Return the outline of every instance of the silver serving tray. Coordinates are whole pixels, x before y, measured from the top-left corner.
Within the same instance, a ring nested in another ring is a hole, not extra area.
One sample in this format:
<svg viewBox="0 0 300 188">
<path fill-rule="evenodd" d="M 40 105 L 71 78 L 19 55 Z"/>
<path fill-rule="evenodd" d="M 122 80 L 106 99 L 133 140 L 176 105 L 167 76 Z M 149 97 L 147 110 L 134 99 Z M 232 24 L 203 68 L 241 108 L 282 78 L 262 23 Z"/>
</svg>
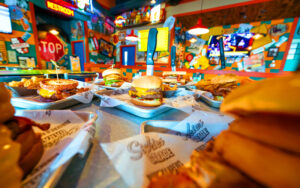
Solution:
<svg viewBox="0 0 300 188">
<path fill-rule="evenodd" d="M 151 118 L 161 114 L 162 113 L 172 109 L 172 108 L 164 106 L 154 107 L 145 107 L 128 104 L 124 105 L 122 105 L 116 106 L 116 108 L 132 114 L 143 118 Z"/>
<path fill-rule="evenodd" d="M 103 88 L 111 90 L 116 90 L 121 88 L 119 87 L 114 87 L 102 85 L 96 85 L 102 88 Z"/>
<path fill-rule="evenodd" d="M 200 99 L 206 103 L 210 106 L 216 108 L 220 108 L 222 102 L 220 101 L 218 101 L 211 99 L 204 95 L 202 95 L 201 94 Z"/>
<path fill-rule="evenodd" d="M 25 87 L 13 87 L 6 85 L 5 85 L 8 89 L 12 91 L 14 97 L 27 96 L 33 95 L 37 94 L 37 89 L 29 89 Z"/>
<path fill-rule="evenodd" d="M 132 114 L 139 117 L 146 118 L 151 118 L 169 110 L 173 109 L 171 108 L 166 106 L 152 107 L 147 107 L 137 106 L 133 104 L 129 104 L 127 103 L 123 105 L 116 106 L 114 107 L 121 110 Z M 108 90 L 107 91 L 103 90 L 104 91 L 99 91 L 94 94 L 101 99 L 103 94 L 108 95 L 109 95 L 113 92 Z"/>
<path fill-rule="evenodd" d="M 63 109 L 80 103 L 80 102 L 72 98 L 68 98 L 52 102 L 44 102 L 36 101 L 41 97 L 39 96 L 29 96 L 25 97 L 19 97 L 11 98 L 11 102 L 13 106 L 18 108 L 25 109 L 29 109 L 33 110 L 38 109 Z"/>
<path fill-rule="evenodd" d="M 220 108 L 220 106 L 222 102 L 220 101 L 218 101 L 211 99 L 208 97 L 204 95 L 201 95 L 200 98 L 200 100 L 204 101 L 205 103 L 212 107 L 216 108 Z M 196 87 L 190 86 L 188 86 L 187 89 L 193 91 L 195 88 L 196 90 Z"/>
<path fill-rule="evenodd" d="M 175 121 L 157 120 L 149 120 L 151 121 L 146 121 L 141 124 L 141 128 L 140 130 L 141 134 L 144 134 L 150 132 L 164 133 L 173 134 L 177 135 L 177 132 L 170 129 L 175 126 L 179 123 L 179 121 Z"/>
</svg>

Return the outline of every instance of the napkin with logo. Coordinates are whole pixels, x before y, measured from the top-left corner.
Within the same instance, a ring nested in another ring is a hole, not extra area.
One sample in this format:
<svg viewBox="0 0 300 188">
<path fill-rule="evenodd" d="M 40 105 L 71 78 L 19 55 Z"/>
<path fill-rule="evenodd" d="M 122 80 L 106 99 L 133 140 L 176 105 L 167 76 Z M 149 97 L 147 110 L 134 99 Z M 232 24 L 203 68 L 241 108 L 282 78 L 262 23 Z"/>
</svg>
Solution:
<svg viewBox="0 0 300 188">
<path fill-rule="evenodd" d="M 41 159 L 37 165 L 33 170 L 23 181 L 23 188 L 37 187 L 47 181 L 50 175 L 55 172 L 56 169 L 71 159 L 74 155 L 79 154 L 83 156 L 86 152 L 89 147 L 90 143 L 90 139 L 92 139 L 94 135 L 95 129 L 93 122 L 93 119 L 85 120 L 82 116 L 78 115 L 81 113 L 75 113 L 70 110 L 43 110 L 35 111 L 28 110 L 24 111 L 17 111 L 15 115 L 27 117 L 39 123 L 50 123 L 50 129 L 46 131 L 42 131 L 34 127 L 34 131 L 41 134 L 41 136 L 45 151 Z"/>
<path fill-rule="evenodd" d="M 136 187 L 134 188 L 144 187 L 148 185 L 151 178 L 158 174 L 171 172 L 176 170 L 182 166 L 190 160 L 190 156 L 193 150 L 199 147 L 202 148 L 204 144 L 203 142 L 197 142 L 183 137 L 166 134 L 154 133 L 146 133 L 148 134 L 139 135 L 111 143 L 100 143 L 101 146 L 111 161 L 115 168 L 129 187 Z"/>
<path fill-rule="evenodd" d="M 159 132 L 163 131 L 163 133 L 171 134 L 180 136 L 184 136 L 195 141 L 201 142 L 199 141 L 205 142 L 209 141 L 211 138 L 216 136 L 222 131 L 228 129 L 229 124 L 234 120 L 230 117 L 222 114 L 218 114 L 213 112 L 200 111 L 196 110 L 192 114 L 176 125 L 171 124 L 169 125 L 165 124 L 159 125 L 156 127 L 151 128 L 151 132 Z"/>
</svg>

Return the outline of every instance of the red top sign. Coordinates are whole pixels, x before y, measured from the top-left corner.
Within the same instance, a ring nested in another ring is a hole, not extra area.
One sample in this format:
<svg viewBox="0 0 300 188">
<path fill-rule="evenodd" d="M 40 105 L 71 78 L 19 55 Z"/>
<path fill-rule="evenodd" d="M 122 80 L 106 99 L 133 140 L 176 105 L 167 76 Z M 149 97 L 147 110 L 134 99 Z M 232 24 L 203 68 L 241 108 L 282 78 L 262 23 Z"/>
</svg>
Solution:
<svg viewBox="0 0 300 188">
<path fill-rule="evenodd" d="M 42 59 L 48 61 L 52 60 L 57 61 L 61 59 L 64 55 L 65 54 L 64 47 L 64 46 L 60 40 L 54 35 L 50 33 L 47 33 L 47 36 L 43 39 L 39 39 L 39 49 L 41 56 Z"/>
</svg>

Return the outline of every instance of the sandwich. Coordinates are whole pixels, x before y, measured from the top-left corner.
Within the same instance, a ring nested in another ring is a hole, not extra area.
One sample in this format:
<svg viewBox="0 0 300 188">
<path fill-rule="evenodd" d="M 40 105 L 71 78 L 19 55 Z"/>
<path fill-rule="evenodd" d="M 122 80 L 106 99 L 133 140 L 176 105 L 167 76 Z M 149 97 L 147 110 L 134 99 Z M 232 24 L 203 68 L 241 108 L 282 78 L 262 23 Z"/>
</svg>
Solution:
<svg viewBox="0 0 300 188">
<path fill-rule="evenodd" d="M 13 107 L 10 102 L 11 97 L 9 92 L 4 86 L 4 84 L 0 83 L 0 146 L 0 174 L 1 172 L 0 181 L 0 185 L 7 187 L 20 187 L 21 180 L 34 168 L 41 158 L 44 151 L 44 148 L 42 143 L 41 136 L 36 134 L 33 130 L 33 126 L 39 127 L 40 129 L 45 130 L 49 129 L 50 124 L 38 124 L 27 118 L 23 117 L 17 117 L 13 115 L 15 111 Z"/>
<path fill-rule="evenodd" d="M 237 88 L 238 84 L 238 77 L 235 75 L 231 74 L 228 74 L 224 75 L 216 76 L 209 80 L 203 80 L 199 81 L 196 85 L 197 89 L 198 89 L 212 93 L 212 94 L 216 99 L 218 96 L 223 97 L 224 97 L 230 93 L 233 89 Z"/>
<path fill-rule="evenodd" d="M 300 103 L 299 99 L 300 87 L 300 74 L 295 74 L 284 77 L 272 78 L 242 86 L 236 89 L 226 96 L 220 110 L 224 113 L 236 117 L 227 130 L 224 131 L 208 144 L 204 151 L 196 151 L 192 154 L 191 161 L 188 165 L 179 170 L 174 177 L 169 177 L 163 176 L 154 178 L 151 182 L 149 186 L 159 185 L 160 181 L 164 183 L 164 188 L 172 184 L 172 187 L 179 187 L 172 182 L 178 181 L 178 176 L 188 183 L 180 187 L 191 184 L 195 187 L 300 187 L 300 181 L 298 173 L 300 166 L 300 129 L 299 125 L 300 119 Z"/>
<path fill-rule="evenodd" d="M 174 84 L 185 85 L 187 81 L 187 73 L 183 71 L 165 71 L 165 73 L 164 71 L 162 75 L 163 77 L 163 83 L 170 84 Z"/>
<path fill-rule="evenodd" d="M 77 89 L 78 83 L 78 82 L 74 80 L 58 79 L 46 79 L 40 82 L 40 88 L 38 91 L 38 93 L 43 101 L 53 101 L 60 100 L 81 92 L 88 90 L 89 89 L 80 88 L 82 89 Z"/>
<path fill-rule="evenodd" d="M 104 71 L 103 71 L 102 75 L 103 77 L 105 86 L 118 87 L 120 87 L 123 83 L 122 77 L 121 75 L 122 73 L 120 69 L 108 69 Z"/>
<path fill-rule="evenodd" d="M 162 92 L 162 81 L 160 78 L 153 76 L 144 76 L 134 80 L 131 87 L 129 91 L 129 95 L 131 96 L 131 102 L 134 104 L 141 106 L 146 106 L 150 107 L 159 106 L 162 104 L 163 93 Z"/>
</svg>

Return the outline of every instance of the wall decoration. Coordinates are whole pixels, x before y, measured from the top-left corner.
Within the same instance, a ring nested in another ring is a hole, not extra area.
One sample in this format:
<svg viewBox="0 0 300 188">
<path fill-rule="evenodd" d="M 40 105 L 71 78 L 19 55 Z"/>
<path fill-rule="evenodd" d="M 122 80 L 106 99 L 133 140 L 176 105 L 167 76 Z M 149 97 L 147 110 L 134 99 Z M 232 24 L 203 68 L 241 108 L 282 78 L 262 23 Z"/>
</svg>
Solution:
<svg viewBox="0 0 300 188">
<path fill-rule="evenodd" d="M 19 66 L 22 67 L 26 68 L 29 67 L 35 67 L 35 58 L 33 57 L 25 57 L 19 56 L 18 58 Z"/>
<path fill-rule="evenodd" d="M 29 58 L 27 60 L 27 67 L 34 67 L 32 68 L 36 67 L 36 65 L 35 58 L 33 57 Z"/>
<path fill-rule="evenodd" d="M 76 40 L 81 40 L 84 36 L 84 30 L 83 23 L 80 21 L 76 21 L 78 22 L 74 22 L 71 27 L 72 38 Z"/>
<path fill-rule="evenodd" d="M 81 71 L 80 60 L 79 56 L 70 56 L 71 68 L 72 71 Z"/>
<path fill-rule="evenodd" d="M 121 28 L 125 26 L 126 20 L 123 16 L 118 16 L 114 22 L 116 26 L 116 27 Z"/>
<path fill-rule="evenodd" d="M 155 52 L 156 51 L 168 51 L 169 43 L 169 31 L 167 27 L 163 27 L 165 28 L 157 28 L 158 32 L 157 37 L 157 43 Z M 139 31 L 138 32 L 138 36 L 140 40 L 138 42 L 138 51 L 147 51 L 148 40 L 149 30 L 141 30 Z"/>
<path fill-rule="evenodd" d="M 165 3 L 161 3 L 153 6 L 145 6 L 138 9 L 134 9 L 130 11 L 124 12 L 123 14 L 116 16 L 116 18 L 114 22 L 116 26 L 116 27 L 121 29 L 125 27 L 131 27 L 144 25 L 152 23 L 153 24 L 159 23 L 164 21 L 165 19 Z"/>
<path fill-rule="evenodd" d="M 6 51 L 8 52 L 8 62 L 12 63 L 16 63 L 17 61 L 17 59 L 16 52 L 11 50 Z"/>
<path fill-rule="evenodd" d="M 146 52 L 141 52 L 137 51 L 136 54 L 137 58 L 136 61 L 139 62 L 146 62 Z"/>
<path fill-rule="evenodd" d="M 126 36 L 126 32 L 122 31 L 120 31 L 118 35 L 119 41 L 125 41 L 126 39 L 125 40 Z"/>
<path fill-rule="evenodd" d="M 61 13 L 68 16 L 74 16 L 74 10 L 65 6 L 52 2 L 48 0 L 46 2 L 46 4 L 47 8 L 51 10 L 56 12 Z"/>
<path fill-rule="evenodd" d="M 100 39 L 99 42 L 99 52 L 104 55 L 108 57 L 113 57 L 113 54 L 114 48 L 113 44 L 110 43 L 102 39 Z"/>
<path fill-rule="evenodd" d="M 25 42 L 24 41 L 21 37 L 17 37 L 19 38 L 11 38 L 11 42 L 12 44 L 10 45 L 12 49 L 16 50 L 17 52 L 21 54 L 25 54 L 29 53 L 29 48 L 28 50 L 29 44 Z"/>
<path fill-rule="evenodd" d="M 268 55 L 266 56 L 271 57 L 276 57 L 278 55 L 279 49 L 280 48 L 273 47 L 271 48 L 269 48 Z"/>
<path fill-rule="evenodd" d="M 287 25 L 285 24 L 277 24 L 271 27 L 269 32 L 271 36 L 279 36 L 285 33 L 287 29 Z"/>
<path fill-rule="evenodd" d="M 244 70 L 247 72 L 265 72 L 265 67 L 266 69 L 265 65 L 264 54 L 262 53 L 258 54 L 252 55 L 249 57 L 244 58 Z"/>
<path fill-rule="evenodd" d="M 0 59 L 1 63 L 3 61 L 7 61 L 7 52 L 5 43 L 4 38 L 1 38 L 0 41 L 0 46 L 1 60 Z"/>
<path fill-rule="evenodd" d="M 212 65 L 219 65 L 220 58 L 218 57 L 211 57 L 209 60 L 209 64 Z"/>
<path fill-rule="evenodd" d="M 45 38 L 40 38 L 39 41 L 39 48 L 41 56 L 42 59 L 47 61 L 49 62 L 52 60 L 57 61 L 61 59 L 65 54 L 64 44 L 62 43 L 63 41 L 58 38 L 58 36 L 52 34 L 47 32 Z"/>
</svg>

